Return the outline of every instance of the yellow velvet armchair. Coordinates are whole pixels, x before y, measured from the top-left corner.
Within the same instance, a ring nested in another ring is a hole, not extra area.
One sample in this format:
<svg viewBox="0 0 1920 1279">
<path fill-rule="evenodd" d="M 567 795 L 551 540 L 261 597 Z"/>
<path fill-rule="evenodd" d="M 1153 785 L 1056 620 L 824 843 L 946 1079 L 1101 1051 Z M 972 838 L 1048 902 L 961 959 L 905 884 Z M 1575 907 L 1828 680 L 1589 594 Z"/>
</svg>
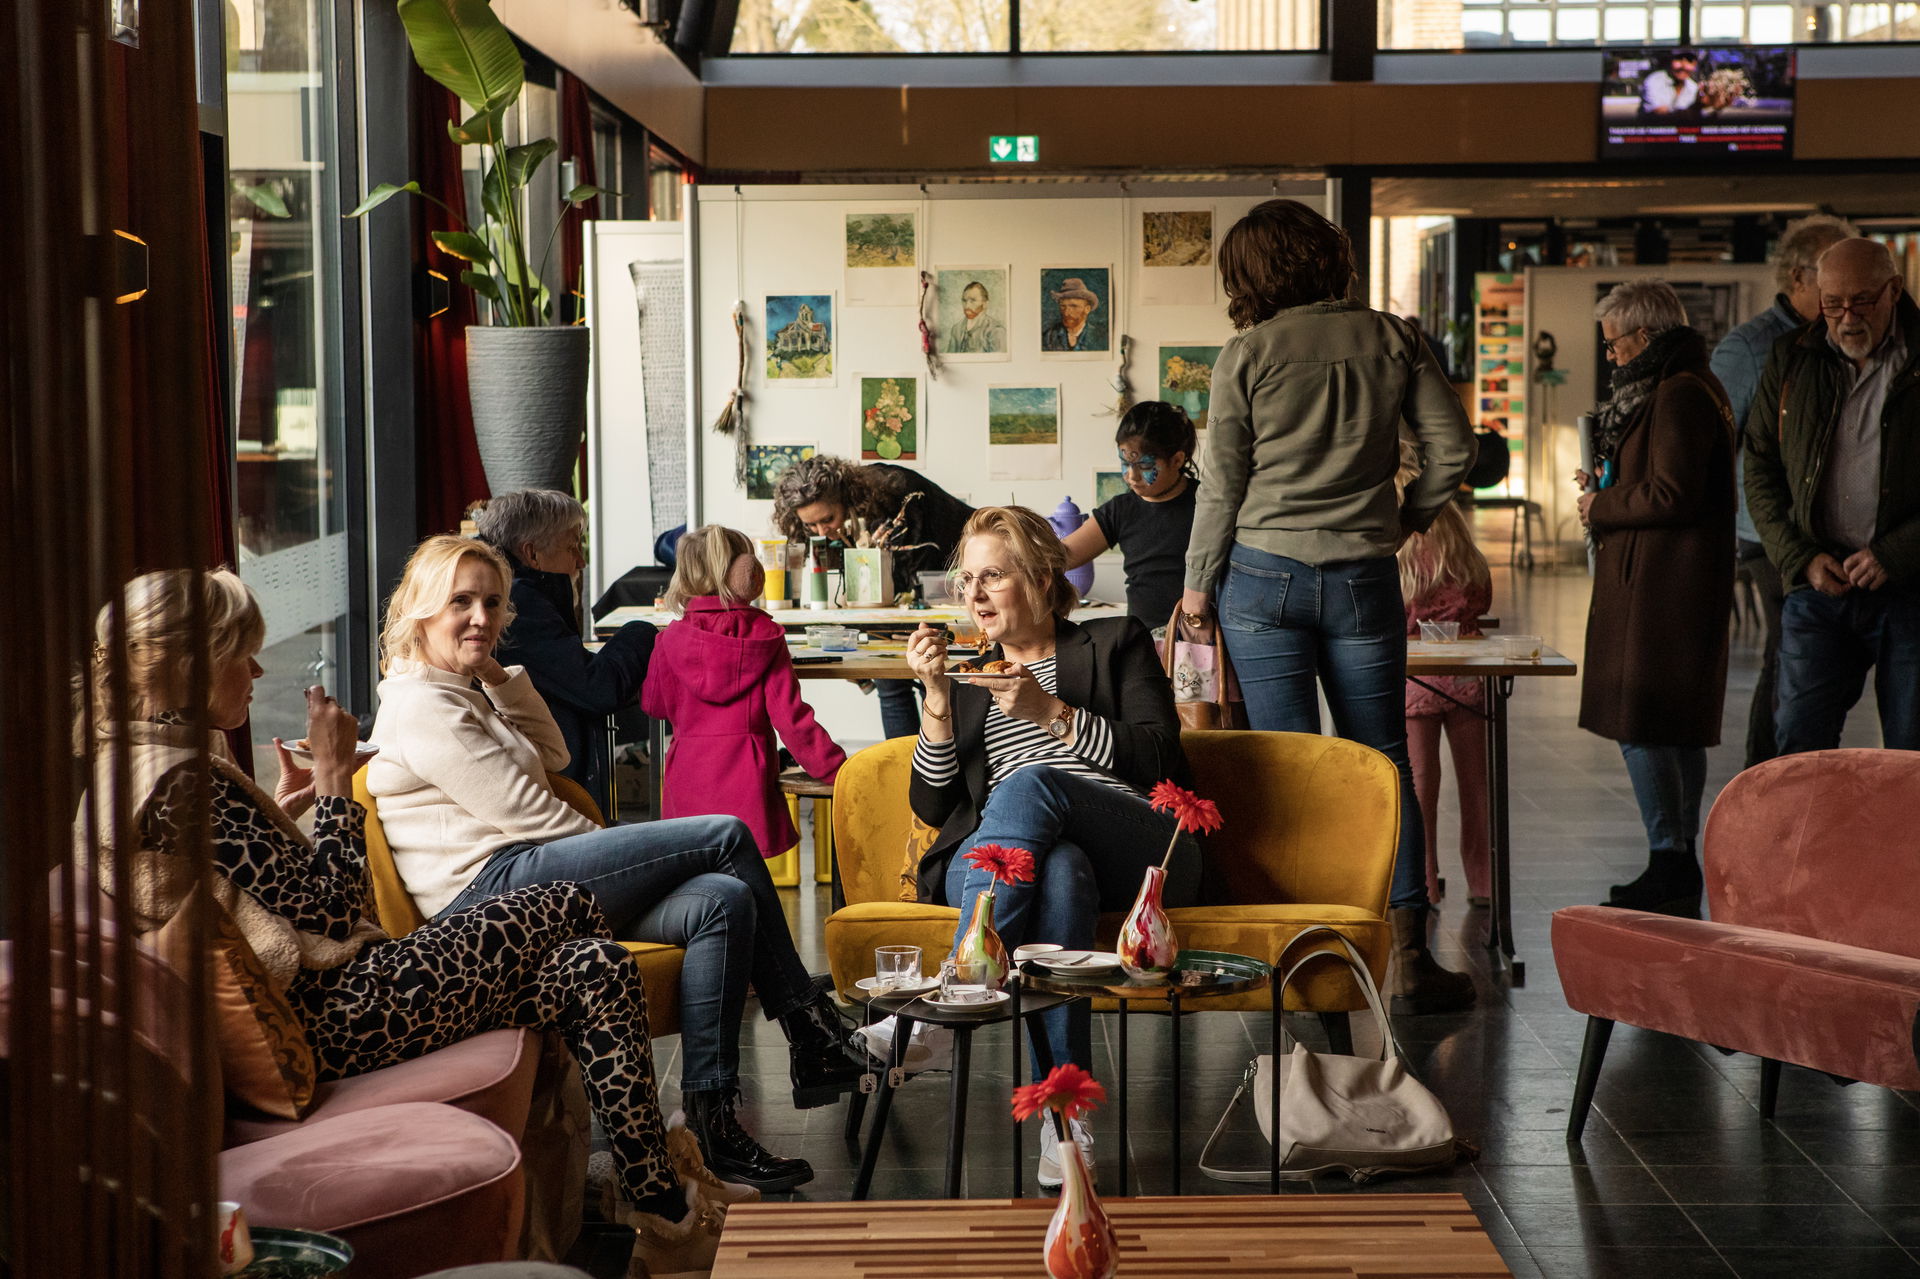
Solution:
<svg viewBox="0 0 1920 1279">
<path fill-rule="evenodd" d="M 1181 735 L 1198 794 L 1219 804 L 1225 825 L 1204 841 L 1223 901 L 1170 910 L 1181 948 L 1240 953 L 1274 964 L 1297 933 L 1313 925 L 1330 925 L 1354 943 L 1378 981 L 1384 982 L 1391 942 L 1385 912 L 1399 829 L 1400 791 L 1397 772 L 1383 753 L 1336 737 L 1292 733 L 1186 731 Z M 958 910 L 915 901 L 914 868 L 935 835 L 913 817 L 907 800 L 914 738 L 898 738 L 860 752 L 847 761 L 835 781 L 834 836 L 847 905 L 826 920 L 825 937 L 835 985 L 842 991 L 873 971 L 873 950 L 882 944 L 920 944 L 930 967 L 951 948 Z M 1366 1007 L 1364 997 L 1342 971 L 1309 969 L 1287 992 L 1286 1009 L 1341 1013 Z M 1206 1009 L 1263 1010 L 1272 1007 L 1269 991 L 1206 1001 Z M 1103 916 L 1098 934 L 1109 946 L 1124 916 L 1124 912 Z"/>
<path fill-rule="evenodd" d="M 354 775 L 354 797 L 366 810 L 366 846 L 380 926 L 391 936 L 400 937 L 427 922 L 407 890 L 395 864 L 378 815 L 376 801 L 367 788 L 365 766 Z M 677 1034 L 680 1027 L 680 980 L 685 951 L 677 947 L 652 943 L 622 941 L 643 974 L 649 1034 L 654 1037 Z M 597 824 L 605 825 L 604 817 L 587 791 L 565 775 L 548 773 L 549 784 L 558 797 Z"/>
</svg>

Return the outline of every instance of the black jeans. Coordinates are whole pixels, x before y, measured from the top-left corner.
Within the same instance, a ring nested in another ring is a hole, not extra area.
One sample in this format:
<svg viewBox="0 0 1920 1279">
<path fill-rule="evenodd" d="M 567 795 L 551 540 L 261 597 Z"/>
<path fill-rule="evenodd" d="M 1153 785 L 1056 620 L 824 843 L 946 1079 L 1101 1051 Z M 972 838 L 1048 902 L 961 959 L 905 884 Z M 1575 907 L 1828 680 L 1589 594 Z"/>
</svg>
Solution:
<svg viewBox="0 0 1920 1279">
<path fill-rule="evenodd" d="M 1737 544 L 1737 564 L 1754 584 L 1762 620 L 1766 630 L 1762 662 L 1750 707 L 1744 767 L 1748 769 L 1778 755 L 1775 730 L 1776 694 L 1784 584 L 1779 572 L 1767 557 L 1762 544 L 1741 539 Z"/>
</svg>

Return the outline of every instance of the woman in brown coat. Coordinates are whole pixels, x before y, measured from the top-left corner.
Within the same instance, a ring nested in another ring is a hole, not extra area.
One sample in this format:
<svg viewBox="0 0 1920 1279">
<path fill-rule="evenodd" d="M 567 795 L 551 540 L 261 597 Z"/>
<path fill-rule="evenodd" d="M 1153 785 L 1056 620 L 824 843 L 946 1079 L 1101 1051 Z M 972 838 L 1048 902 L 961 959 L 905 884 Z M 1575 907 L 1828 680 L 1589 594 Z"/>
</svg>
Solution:
<svg viewBox="0 0 1920 1279">
<path fill-rule="evenodd" d="M 1648 836 L 1650 865 L 1635 881 L 1614 887 L 1608 905 L 1698 917 L 1702 879 L 1695 851 L 1708 749 L 1720 741 L 1734 564 L 1734 427 L 1725 393 L 1708 367 L 1708 349 L 1671 286 L 1660 280 L 1638 280 L 1617 286 L 1596 308 L 1608 354 L 1615 367 L 1612 397 L 1595 412 L 1594 451 L 1597 475 L 1578 474 L 1580 515 L 1596 550 L 1579 724 L 1591 732 L 1619 741 Z"/>
</svg>

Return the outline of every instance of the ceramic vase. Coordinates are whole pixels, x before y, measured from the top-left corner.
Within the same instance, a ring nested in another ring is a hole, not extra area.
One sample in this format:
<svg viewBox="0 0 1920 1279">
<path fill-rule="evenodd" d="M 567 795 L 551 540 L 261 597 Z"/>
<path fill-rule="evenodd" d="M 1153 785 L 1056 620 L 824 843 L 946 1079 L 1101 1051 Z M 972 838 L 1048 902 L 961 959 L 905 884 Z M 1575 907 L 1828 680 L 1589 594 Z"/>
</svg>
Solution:
<svg viewBox="0 0 1920 1279">
<path fill-rule="evenodd" d="M 1008 952 L 993 926 L 993 912 L 995 897 L 992 892 L 982 892 L 976 898 L 973 915 L 965 932 L 956 945 L 952 957 L 957 965 L 981 965 L 986 972 L 981 982 L 994 990 L 1004 985 L 1009 968 Z"/>
<path fill-rule="evenodd" d="M 1164 977 L 1174 966 L 1178 954 L 1177 939 L 1162 903 L 1165 873 L 1160 866 L 1149 866 L 1146 871 L 1137 900 L 1120 929 L 1116 950 L 1124 970 L 1133 979 Z"/>
<path fill-rule="evenodd" d="M 1095 1191 L 1077 1142 L 1063 1134 L 1057 1144 L 1063 1180 L 1059 1201 L 1045 1237 L 1044 1258 L 1048 1275 L 1055 1279 L 1107 1279 L 1118 1271 L 1118 1241 L 1111 1223 Z M 1049 1115 L 1048 1122 L 1058 1122 L 1058 1115 Z"/>
</svg>

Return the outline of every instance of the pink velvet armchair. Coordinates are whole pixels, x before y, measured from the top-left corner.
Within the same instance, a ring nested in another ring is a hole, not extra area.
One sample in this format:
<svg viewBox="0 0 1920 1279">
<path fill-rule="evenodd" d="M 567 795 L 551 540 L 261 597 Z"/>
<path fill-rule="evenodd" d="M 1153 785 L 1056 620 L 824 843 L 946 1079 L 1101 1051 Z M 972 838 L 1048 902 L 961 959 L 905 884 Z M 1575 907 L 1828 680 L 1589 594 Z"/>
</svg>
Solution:
<svg viewBox="0 0 1920 1279">
<path fill-rule="evenodd" d="M 1593 906 L 1566 907 L 1553 916 L 1553 949 L 1567 1004 L 1590 1016 L 1568 1131 L 1576 1141 L 1584 1127 L 1612 1027 L 1620 1021 L 1756 1055 L 1764 1059 L 1760 1110 L 1771 1118 L 1783 1062 L 1892 1088 L 1920 1089 L 1915 1037 L 1920 995 L 1920 753 L 1885 750 L 1840 750 L 1783 757 L 1742 772 L 1720 794 L 1707 821 L 1703 855 L 1711 922 Z"/>
</svg>

